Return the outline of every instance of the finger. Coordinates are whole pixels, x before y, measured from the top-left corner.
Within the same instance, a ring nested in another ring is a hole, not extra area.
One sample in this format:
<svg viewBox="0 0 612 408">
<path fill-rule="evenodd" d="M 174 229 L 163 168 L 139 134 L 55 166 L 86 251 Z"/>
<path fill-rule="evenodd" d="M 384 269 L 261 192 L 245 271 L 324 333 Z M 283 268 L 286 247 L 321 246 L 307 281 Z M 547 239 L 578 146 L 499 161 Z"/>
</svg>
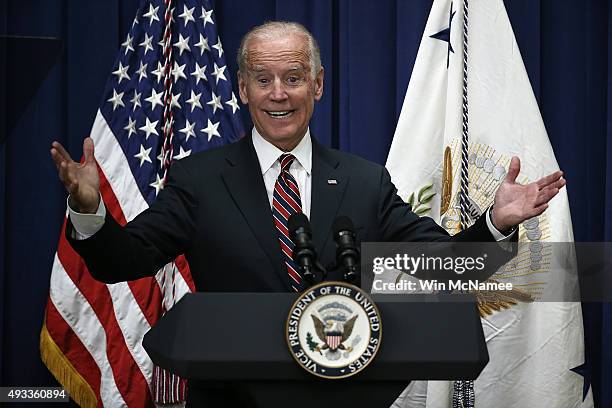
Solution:
<svg viewBox="0 0 612 408">
<path fill-rule="evenodd" d="M 79 184 L 75 174 L 72 170 L 67 173 L 67 181 L 68 185 L 67 188 L 70 194 L 75 196 L 78 192 L 78 190 Z"/>
<path fill-rule="evenodd" d="M 58 172 L 60 180 L 66 184 L 71 183 L 71 179 L 75 178 L 71 175 L 72 171 L 70 167 L 70 164 L 65 161 L 63 161 L 60 165 L 59 174 Z"/>
<path fill-rule="evenodd" d="M 85 163 L 89 164 L 94 162 L 94 145 L 93 141 L 90 137 L 86 137 L 84 141 L 83 146 L 83 151 L 85 159 Z"/>
<path fill-rule="evenodd" d="M 61 161 L 58 166 L 58 176 L 61 182 L 65 185 L 66 185 L 67 166 L 65 162 L 66 161 Z"/>
<path fill-rule="evenodd" d="M 536 182 L 536 183 L 540 189 L 541 189 L 545 187 L 550 184 L 555 182 L 561 178 L 564 172 L 558 171 L 555 172 L 542 178 Z"/>
<path fill-rule="evenodd" d="M 548 203 L 552 198 L 558 194 L 559 190 L 560 189 L 553 188 L 555 189 L 550 189 L 543 191 L 539 193 L 535 203 L 534 204 L 535 207 L 539 206 L 545 203 Z"/>
<path fill-rule="evenodd" d="M 72 175 L 68 164 L 65 161 L 61 163 L 59 173 L 59 177 L 64 186 L 69 193 L 72 194 L 78 189 L 78 184 L 75 179 L 74 175 Z"/>
<path fill-rule="evenodd" d="M 53 161 L 55 165 L 57 170 L 59 170 L 61 164 L 64 160 L 63 158 L 55 148 L 51 148 L 50 151 L 51 156 Z"/>
<path fill-rule="evenodd" d="M 548 203 L 544 203 L 536 207 L 530 212 L 532 214 L 527 218 L 532 218 L 540 215 L 549 207 Z"/>
<path fill-rule="evenodd" d="M 514 183 L 520 171 L 520 161 L 518 157 L 517 156 L 513 156 L 511 160 L 507 174 L 505 179 L 507 182 Z"/>
<path fill-rule="evenodd" d="M 73 161 L 70 155 L 67 151 L 59 142 L 55 141 L 52 144 L 52 146 L 64 160 L 71 162 Z"/>
<path fill-rule="evenodd" d="M 560 178 L 560 179 L 548 185 L 540 190 L 540 191 L 544 191 L 548 189 L 552 189 L 556 188 L 559 189 L 563 188 L 567 183 L 565 179 L 564 178 Z"/>
</svg>

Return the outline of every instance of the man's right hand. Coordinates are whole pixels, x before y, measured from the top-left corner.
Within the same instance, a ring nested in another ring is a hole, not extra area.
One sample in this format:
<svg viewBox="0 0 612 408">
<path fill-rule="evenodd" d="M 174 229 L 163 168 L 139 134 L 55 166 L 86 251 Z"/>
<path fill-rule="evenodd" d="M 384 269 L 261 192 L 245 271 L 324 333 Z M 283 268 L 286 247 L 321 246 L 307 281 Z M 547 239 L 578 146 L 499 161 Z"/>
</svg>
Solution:
<svg viewBox="0 0 612 408">
<path fill-rule="evenodd" d="M 99 177 L 96 163 L 94 157 L 94 144 L 92 139 L 88 137 L 83 142 L 84 163 L 80 163 L 73 161 L 66 149 L 58 142 L 54 141 L 50 152 L 53 160 L 58 170 L 58 175 L 70 195 L 70 204 L 73 210 L 83 213 L 96 213 L 99 205 L 100 194 L 99 191 Z"/>
</svg>

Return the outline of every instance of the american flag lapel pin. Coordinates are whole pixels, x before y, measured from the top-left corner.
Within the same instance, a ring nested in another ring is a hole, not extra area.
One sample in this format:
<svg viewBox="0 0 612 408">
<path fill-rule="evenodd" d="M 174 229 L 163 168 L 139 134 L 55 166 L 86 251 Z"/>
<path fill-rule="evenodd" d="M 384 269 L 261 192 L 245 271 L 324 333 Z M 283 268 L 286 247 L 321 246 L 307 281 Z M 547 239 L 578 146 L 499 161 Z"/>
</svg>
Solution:
<svg viewBox="0 0 612 408">
<path fill-rule="evenodd" d="M 327 182 L 328 185 L 337 185 L 338 183 L 336 179 L 328 179 Z"/>
</svg>

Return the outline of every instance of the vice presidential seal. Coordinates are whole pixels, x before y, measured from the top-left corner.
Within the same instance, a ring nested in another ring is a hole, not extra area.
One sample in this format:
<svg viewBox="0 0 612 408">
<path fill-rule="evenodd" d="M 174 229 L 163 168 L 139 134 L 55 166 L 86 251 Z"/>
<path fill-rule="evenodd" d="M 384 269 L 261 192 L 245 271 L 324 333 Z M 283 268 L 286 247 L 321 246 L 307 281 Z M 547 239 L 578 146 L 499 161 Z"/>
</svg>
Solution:
<svg viewBox="0 0 612 408">
<path fill-rule="evenodd" d="M 312 374 L 326 378 L 335 379 L 348 377 L 356 374 L 365 368 L 374 358 L 380 347 L 382 336 L 382 327 L 380 313 L 371 298 L 360 288 L 346 283 L 329 281 L 313 286 L 300 295 L 291 307 L 286 324 L 286 337 L 290 352 L 299 365 Z"/>
</svg>

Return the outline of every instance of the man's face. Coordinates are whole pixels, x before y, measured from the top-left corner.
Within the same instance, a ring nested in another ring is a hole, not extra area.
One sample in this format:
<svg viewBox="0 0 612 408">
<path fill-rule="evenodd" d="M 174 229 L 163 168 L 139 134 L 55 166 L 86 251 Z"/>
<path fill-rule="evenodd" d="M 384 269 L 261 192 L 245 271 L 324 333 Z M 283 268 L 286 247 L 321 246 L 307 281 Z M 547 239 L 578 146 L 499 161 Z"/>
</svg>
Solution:
<svg viewBox="0 0 612 408">
<path fill-rule="evenodd" d="M 246 72 L 240 72 L 238 76 L 240 97 L 243 103 L 248 104 L 251 117 L 258 132 L 268 141 L 284 151 L 292 150 L 300 141 L 306 132 L 314 107 L 314 101 L 321 99 L 323 87 L 323 69 L 312 79 L 306 38 L 296 35 L 291 35 L 284 38 L 273 40 L 252 39 L 248 44 L 248 58 L 246 62 Z"/>
</svg>

